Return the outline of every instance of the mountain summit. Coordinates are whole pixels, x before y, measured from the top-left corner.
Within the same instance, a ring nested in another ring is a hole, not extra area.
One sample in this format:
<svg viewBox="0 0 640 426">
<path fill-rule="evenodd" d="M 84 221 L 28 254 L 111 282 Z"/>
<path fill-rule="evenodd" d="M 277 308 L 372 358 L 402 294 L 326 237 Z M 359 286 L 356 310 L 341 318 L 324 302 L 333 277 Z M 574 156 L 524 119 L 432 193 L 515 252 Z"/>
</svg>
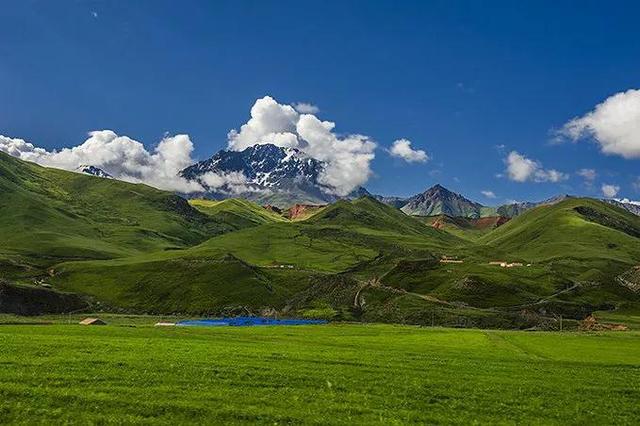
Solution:
<svg viewBox="0 0 640 426">
<path fill-rule="evenodd" d="M 450 191 L 439 184 L 438 183 L 424 192 L 409 198 L 401 208 L 402 211 L 410 215 L 429 216 L 443 214 L 451 216 L 458 216 L 474 218 L 478 218 L 484 215 L 486 208 L 480 204 L 469 200 L 461 195 L 454 192 Z"/>
<path fill-rule="evenodd" d="M 336 201 L 339 197 L 335 195 L 330 187 L 322 183 L 320 177 L 327 164 L 310 157 L 298 149 L 278 147 L 272 144 L 253 145 L 242 151 L 221 150 L 209 159 L 197 163 L 181 171 L 180 175 L 189 180 L 196 180 L 206 189 L 206 193 L 197 195 L 217 199 L 233 197 L 242 198 L 260 203 L 273 205 L 284 208 L 296 203 L 324 204 Z M 363 188 L 355 188 L 353 197 L 369 194 Z"/>
</svg>

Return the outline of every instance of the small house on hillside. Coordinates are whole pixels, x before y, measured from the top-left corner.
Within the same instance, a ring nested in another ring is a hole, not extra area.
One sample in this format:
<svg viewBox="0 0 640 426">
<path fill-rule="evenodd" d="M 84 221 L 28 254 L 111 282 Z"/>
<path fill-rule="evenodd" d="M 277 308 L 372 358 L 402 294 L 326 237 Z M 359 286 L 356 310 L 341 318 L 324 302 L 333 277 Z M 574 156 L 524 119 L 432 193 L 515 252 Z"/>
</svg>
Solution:
<svg viewBox="0 0 640 426">
<path fill-rule="evenodd" d="M 81 325 L 106 325 L 107 323 L 97 318 L 87 318 L 78 323 Z"/>
<path fill-rule="evenodd" d="M 439 261 L 441 263 L 463 263 L 463 260 L 459 260 L 457 256 L 452 256 L 442 255 Z"/>
</svg>

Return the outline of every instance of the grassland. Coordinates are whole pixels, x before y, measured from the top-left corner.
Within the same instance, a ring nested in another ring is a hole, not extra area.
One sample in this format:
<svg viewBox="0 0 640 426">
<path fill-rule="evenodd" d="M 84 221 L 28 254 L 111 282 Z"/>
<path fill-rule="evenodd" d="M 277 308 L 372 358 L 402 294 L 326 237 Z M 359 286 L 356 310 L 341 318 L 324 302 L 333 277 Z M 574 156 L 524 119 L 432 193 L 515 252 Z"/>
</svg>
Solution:
<svg viewBox="0 0 640 426">
<path fill-rule="evenodd" d="M 236 424 L 240 423 L 373 424 L 442 423 L 523 424 L 634 424 L 640 417 L 640 336 L 636 333 L 528 333 L 524 332 L 434 329 L 398 326 L 339 324 L 324 326 L 198 329 L 190 328 L 153 329 L 136 320 L 137 327 L 86 327 L 71 325 L 0 325 L 0 424 L 83 423 Z"/>
</svg>

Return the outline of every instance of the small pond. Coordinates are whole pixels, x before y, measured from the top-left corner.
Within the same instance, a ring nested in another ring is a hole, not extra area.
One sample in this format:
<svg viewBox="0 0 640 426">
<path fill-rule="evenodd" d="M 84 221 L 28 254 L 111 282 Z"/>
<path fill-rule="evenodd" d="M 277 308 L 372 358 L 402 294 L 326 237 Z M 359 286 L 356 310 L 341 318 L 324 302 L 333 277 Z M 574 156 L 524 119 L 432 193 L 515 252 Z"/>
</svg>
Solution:
<svg viewBox="0 0 640 426">
<path fill-rule="evenodd" d="M 229 318 L 210 319 L 188 320 L 177 322 L 175 326 L 260 326 L 265 326 L 284 325 L 288 326 L 295 325 L 308 325 L 325 324 L 328 322 L 324 320 L 296 319 L 280 319 L 261 317 L 231 317 Z"/>
</svg>

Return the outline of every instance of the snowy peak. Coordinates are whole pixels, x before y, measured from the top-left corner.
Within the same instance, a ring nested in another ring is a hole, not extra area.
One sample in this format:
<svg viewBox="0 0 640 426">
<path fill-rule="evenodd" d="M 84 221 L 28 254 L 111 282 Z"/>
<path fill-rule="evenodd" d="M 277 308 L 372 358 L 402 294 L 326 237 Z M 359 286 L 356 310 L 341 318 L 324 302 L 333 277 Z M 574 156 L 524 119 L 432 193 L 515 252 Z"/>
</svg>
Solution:
<svg viewBox="0 0 640 426">
<path fill-rule="evenodd" d="M 76 172 L 94 176 L 102 178 L 113 179 L 113 176 L 101 169 L 92 165 L 81 165 L 75 169 Z"/>
<path fill-rule="evenodd" d="M 180 175 L 190 180 L 198 180 L 207 173 L 226 174 L 233 172 L 242 173 L 249 185 L 266 188 L 276 187 L 293 182 L 305 183 L 311 185 L 318 185 L 318 177 L 326 165 L 322 162 L 309 157 L 295 148 L 283 148 L 270 144 L 252 146 L 242 151 L 230 151 L 222 150 L 209 159 L 195 164 L 183 170 Z"/>
<path fill-rule="evenodd" d="M 640 216 L 640 202 L 636 201 L 632 201 L 627 199 L 603 199 L 602 201 L 606 202 L 624 209 L 636 215 Z"/>
<path fill-rule="evenodd" d="M 337 200 L 329 187 L 321 183 L 321 176 L 326 167 L 326 163 L 310 157 L 298 149 L 278 147 L 272 144 L 262 144 L 250 147 L 242 151 L 221 150 L 209 159 L 197 163 L 181 171 L 180 175 L 186 179 L 198 181 L 205 189 L 207 193 L 198 195 L 218 199 L 233 197 L 241 197 L 264 204 L 271 204 L 284 208 L 296 203 L 312 203 L 323 204 Z M 211 179 L 211 176 L 231 176 L 240 177 L 242 185 L 230 186 L 226 184 L 215 186 L 211 182 L 218 184 L 222 179 Z"/>
</svg>

